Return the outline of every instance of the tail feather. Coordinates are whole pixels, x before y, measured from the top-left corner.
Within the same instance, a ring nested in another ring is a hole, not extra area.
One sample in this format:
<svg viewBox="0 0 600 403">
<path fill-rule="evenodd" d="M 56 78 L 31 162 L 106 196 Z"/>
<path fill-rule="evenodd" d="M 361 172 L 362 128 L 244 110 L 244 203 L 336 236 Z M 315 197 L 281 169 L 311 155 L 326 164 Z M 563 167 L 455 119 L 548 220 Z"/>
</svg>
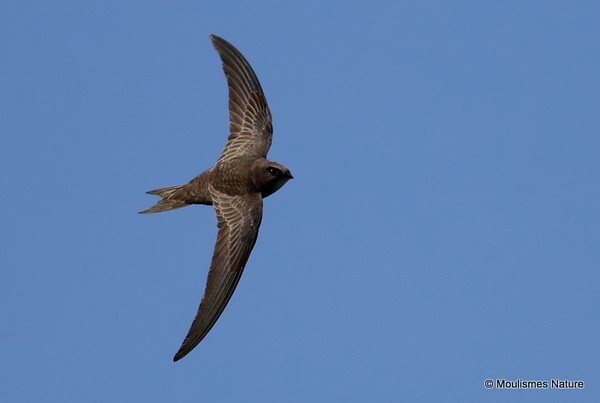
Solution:
<svg viewBox="0 0 600 403">
<path fill-rule="evenodd" d="M 146 193 L 162 197 L 154 206 L 145 210 L 138 212 L 141 214 L 153 213 L 171 210 L 184 207 L 190 204 L 182 200 L 175 198 L 175 193 L 185 185 L 178 185 L 152 190 Z"/>
</svg>

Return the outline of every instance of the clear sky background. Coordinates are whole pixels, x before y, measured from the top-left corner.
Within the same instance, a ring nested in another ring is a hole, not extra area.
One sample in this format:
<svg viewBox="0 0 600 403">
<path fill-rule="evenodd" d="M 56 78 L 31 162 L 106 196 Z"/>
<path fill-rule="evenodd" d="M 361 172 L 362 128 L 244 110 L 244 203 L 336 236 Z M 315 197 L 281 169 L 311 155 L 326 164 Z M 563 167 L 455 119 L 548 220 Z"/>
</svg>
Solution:
<svg viewBox="0 0 600 403">
<path fill-rule="evenodd" d="M 5 402 L 175 402 L 495 402 L 534 401 L 597 402 L 600 397 L 600 323 L 600 4 L 595 1 L 355 1 L 309 2 L 191 1 L 3 1 L 0 6 L 0 324 L 0 401 Z M 198 308 L 217 231 L 213 209 L 202 205 L 154 215 L 135 214 L 157 201 L 146 190 L 186 182 L 214 163 L 228 136 L 226 81 L 208 35 L 214 33 L 229 40 L 248 58 L 262 83 L 274 117 L 274 140 L 269 157 L 288 166 L 296 178 L 266 201 L 260 236 L 232 301 L 205 340 L 181 362 L 171 362 Z M 514 380 L 583 379 L 585 390 L 485 390 L 486 378 Z"/>
</svg>

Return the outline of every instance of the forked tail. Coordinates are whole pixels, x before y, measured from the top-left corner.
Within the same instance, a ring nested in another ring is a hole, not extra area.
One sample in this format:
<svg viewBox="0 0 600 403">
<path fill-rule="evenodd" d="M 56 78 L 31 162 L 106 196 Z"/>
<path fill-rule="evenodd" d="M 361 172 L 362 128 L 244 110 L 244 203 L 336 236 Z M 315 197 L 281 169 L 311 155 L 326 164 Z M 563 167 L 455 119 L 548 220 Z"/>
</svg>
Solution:
<svg viewBox="0 0 600 403">
<path fill-rule="evenodd" d="M 162 197 L 153 207 L 139 212 L 139 214 L 143 214 L 160 212 L 180 208 L 190 205 L 184 201 L 180 199 L 176 198 L 176 192 L 180 189 L 186 185 L 178 185 L 152 190 L 147 192 L 147 194 L 156 195 Z"/>
</svg>

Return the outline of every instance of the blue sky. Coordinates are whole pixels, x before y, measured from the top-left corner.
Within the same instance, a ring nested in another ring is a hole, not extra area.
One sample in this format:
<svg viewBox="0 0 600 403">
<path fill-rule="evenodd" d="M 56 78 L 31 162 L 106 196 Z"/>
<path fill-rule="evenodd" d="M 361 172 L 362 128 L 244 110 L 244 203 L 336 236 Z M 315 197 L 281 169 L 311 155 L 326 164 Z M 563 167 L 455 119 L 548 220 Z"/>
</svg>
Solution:
<svg viewBox="0 0 600 403">
<path fill-rule="evenodd" d="M 600 305 L 600 5 L 596 2 L 457 1 L 319 2 L 157 2 L 30 2 L 4 1 L 0 7 L 0 233 L 1 401 L 157 401 L 205 402 L 598 401 L 600 394 L 598 309 Z M 219 59 L 207 36 L 213 32 L 229 40 L 249 59 L 263 86 L 274 117 L 274 140 L 269 157 L 288 166 L 296 178 L 266 201 L 260 236 L 234 297 L 208 337 L 182 362 L 171 361 L 188 329 L 201 297 L 216 233 L 216 221 L 211 207 L 199 206 L 148 216 L 135 214 L 156 201 L 144 191 L 186 182 L 214 163 L 227 138 L 227 90 Z M 583 379 L 584 390 L 488 390 L 482 385 L 487 378 L 514 380 Z"/>
</svg>

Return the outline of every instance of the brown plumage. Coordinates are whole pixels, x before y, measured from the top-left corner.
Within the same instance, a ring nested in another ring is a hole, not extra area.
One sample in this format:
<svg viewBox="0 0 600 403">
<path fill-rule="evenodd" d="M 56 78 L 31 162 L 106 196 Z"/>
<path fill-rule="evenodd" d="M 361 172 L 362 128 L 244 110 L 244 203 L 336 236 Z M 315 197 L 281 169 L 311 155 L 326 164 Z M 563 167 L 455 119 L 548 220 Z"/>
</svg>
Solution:
<svg viewBox="0 0 600 403">
<path fill-rule="evenodd" d="M 230 136 L 216 164 L 186 184 L 156 189 L 147 193 L 162 197 L 154 206 L 139 213 L 153 213 L 180 208 L 192 204 L 213 205 L 218 221 L 218 233 L 204 293 L 198 311 L 189 331 L 173 360 L 176 361 L 184 357 L 206 336 L 221 314 L 233 294 L 251 252 L 256 242 L 262 217 L 262 199 L 274 193 L 293 177 L 288 169 L 282 165 L 266 159 L 272 138 L 272 122 L 270 110 L 258 79 L 247 61 L 236 48 L 222 38 L 211 34 L 210 39 L 221 58 L 229 89 Z"/>
</svg>

